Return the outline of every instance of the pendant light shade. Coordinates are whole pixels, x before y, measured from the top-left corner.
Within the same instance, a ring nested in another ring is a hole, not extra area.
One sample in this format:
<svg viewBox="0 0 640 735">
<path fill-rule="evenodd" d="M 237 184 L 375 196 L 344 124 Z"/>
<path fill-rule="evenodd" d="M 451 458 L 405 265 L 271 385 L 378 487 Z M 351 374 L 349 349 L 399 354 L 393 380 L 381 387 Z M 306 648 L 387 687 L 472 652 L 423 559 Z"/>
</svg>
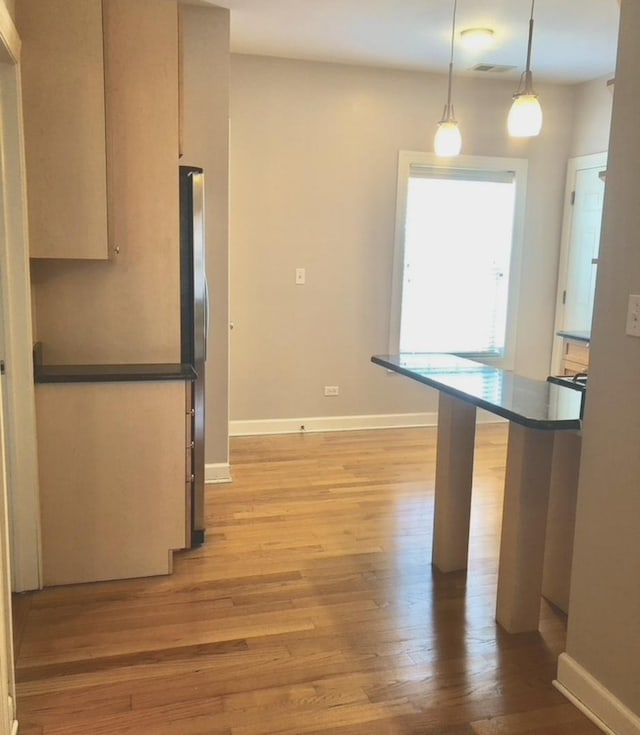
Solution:
<svg viewBox="0 0 640 735">
<path fill-rule="evenodd" d="M 434 141 L 434 148 L 436 155 L 444 157 L 450 157 L 459 155 L 462 145 L 462 138 L 458 123 L 454 120 L 442 120 L 438 125 Z"/>
<path fill-rule="evenodd" d="M 536 94 L 522 94 L 515 96 L 508 117 L 508 132 L 511 137 L 534 137 L 539 135 L 542 127 L 543 117 L 542 109 Z"/>
<path fill-rule="evenodd" d="M 455 118 L 454 110 L 452 102 L 452 89 L 453 67 L 455 32 L 456 13 L 457 7 L 457 0 L 454 0 L 451 39 L 451 49 L 448 80 L 448 96 L 442 118 L 439 122 L 434 141 L 434 148 L 436 155 L 444 157 L 450 157 L 459 155 L 462 145 L 462 138 L 458 123 Z"/>
<path fill-rule="evenodd" d="M 532 73 L 530 68 L 534 22 L 533 17 L 535 0 L 532 0 L 531 13 L 529 24 L 529 29 L 526 68 L 521 78 L 520 86 L 514 96 L 507 123 L 509 135 L 513 137 L 534 137 L 540 134 L 543 121 L 542 109 L 537 95 L 533 89 Z"/>
</svg>

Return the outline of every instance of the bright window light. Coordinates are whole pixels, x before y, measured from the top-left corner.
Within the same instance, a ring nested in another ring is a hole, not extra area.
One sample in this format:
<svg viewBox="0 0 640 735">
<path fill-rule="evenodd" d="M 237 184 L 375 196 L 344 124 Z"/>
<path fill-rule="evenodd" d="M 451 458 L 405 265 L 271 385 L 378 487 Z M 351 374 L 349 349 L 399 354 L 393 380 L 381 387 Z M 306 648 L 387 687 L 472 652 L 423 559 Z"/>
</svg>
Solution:
<svg viewBox="0 0 640 735">
<path fill-rule="evenodd" d="M 477 356 L 500 357 L 504 354 L 509 300 L 509 277 L 513 238 L 516 195 L 515 173 L 508 171 L 442 171 L 425 169 L 411 171 L 407 190 L 399 347 L 401 352 L 451 352 Z"/>
</svg>

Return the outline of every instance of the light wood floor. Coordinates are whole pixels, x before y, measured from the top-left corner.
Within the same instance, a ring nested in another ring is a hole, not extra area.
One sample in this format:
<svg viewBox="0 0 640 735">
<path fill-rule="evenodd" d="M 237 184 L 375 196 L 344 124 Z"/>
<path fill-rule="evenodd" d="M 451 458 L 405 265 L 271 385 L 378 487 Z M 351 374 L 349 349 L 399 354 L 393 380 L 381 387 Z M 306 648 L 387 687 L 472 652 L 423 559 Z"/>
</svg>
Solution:
<svg viewBox="0 0 640 735">
<path fill-rule="evenodd" d="M 552 688 L 557 656 L 564 649 L 565 618 L 545 605 L 539 634 L 507 635 L 494 622 L 496 571 L 506 433 L 504 426 L 483 426 L 478 429 L 469 573 L 435 574 L 430 565 L 435 443 L 435 430 L 419 429 L 234 439 L 232 443 L 233 484 L 207 487 L 209 533 L 204 549 L 177 555 L 173 577 L 57 588 L 17 597 L 14 605 L 20 735 L 457 735 L 596 735 L 600 732 Z"/>
</svg>

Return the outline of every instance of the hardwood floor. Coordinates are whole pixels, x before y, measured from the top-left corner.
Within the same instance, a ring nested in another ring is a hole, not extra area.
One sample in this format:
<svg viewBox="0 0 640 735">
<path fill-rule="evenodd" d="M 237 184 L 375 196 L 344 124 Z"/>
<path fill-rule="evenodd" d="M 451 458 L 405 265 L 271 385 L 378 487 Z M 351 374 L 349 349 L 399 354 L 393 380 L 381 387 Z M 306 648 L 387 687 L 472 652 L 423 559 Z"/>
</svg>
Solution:
<svg viewBox="0 0 640 735">
<path fill-rule="evenodd" d="M 233 485 L 207 486 L 208 540 L 203 549 L 176 554 L 174 576 L 57 588 L 16 597 L 14 606 L 20 735 L 329 735 L 596 735 L 601 732 L 552 688 L 557 656 L 564 649 L 565 617 L 544 605 L 539 634 L 506 635 L 494 622 L 497 552 L 506 445 L 506 427 L 493 425 L 478 428 L 469 573 L 436 574 L 430 566 L 435 440 L 433 428 L 233 439 L 232 446 Z"/>
</svg>

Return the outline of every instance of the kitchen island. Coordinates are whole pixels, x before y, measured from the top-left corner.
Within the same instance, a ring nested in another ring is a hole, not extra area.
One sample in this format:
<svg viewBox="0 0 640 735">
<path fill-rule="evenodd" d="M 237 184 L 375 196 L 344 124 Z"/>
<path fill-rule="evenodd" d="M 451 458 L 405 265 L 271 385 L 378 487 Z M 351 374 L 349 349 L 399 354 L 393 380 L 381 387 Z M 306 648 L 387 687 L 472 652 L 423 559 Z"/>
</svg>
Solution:
<svg viewBox="0 0 640 735">
<path fill-rule="evenodd" d="M 496 609 L 496 620 L 510 633 L 537 631 L 545 566 L 550 567 L 549 576 L 554 577 L 553 563 L 545 562 L 545 543 L 550 495 L 561 494 L 569 476 L 573 485 L 577 483 L 577 462 L 581 424 L 581 395 L 571 389 L 544 381 L 533 380 L 513 373 L 450 354 L 430 353 L 408 353 L 370 358 L 374 363 L 439 391 L 438 427 L 432 564 L 443 572 L 465 569 L 467 565 L 476 415 L 477 407 L 509 420 L 509 428 Z M 551 523 L 551 537 L 561 535 L 564 531 Z"/>
</svg>

